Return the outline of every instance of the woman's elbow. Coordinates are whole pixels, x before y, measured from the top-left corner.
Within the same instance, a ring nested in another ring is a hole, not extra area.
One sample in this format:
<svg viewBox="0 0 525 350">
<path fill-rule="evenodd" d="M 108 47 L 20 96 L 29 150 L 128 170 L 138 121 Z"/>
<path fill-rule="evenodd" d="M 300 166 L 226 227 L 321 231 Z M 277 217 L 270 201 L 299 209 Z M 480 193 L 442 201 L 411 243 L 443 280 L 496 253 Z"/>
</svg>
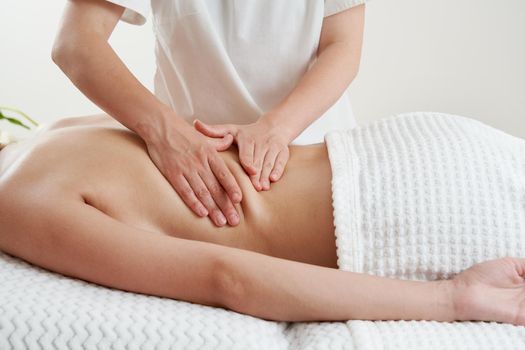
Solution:
<svg viewBox="0 0 525 350">
<path fill-rule="evenodd" d="M 231 256 L 223 257 L 216 260 L 213 270 L 213 286 L 211 289 L 213 292 L 213 299 L 215 304 L 226 309 L 244 313 L 245 300 L 247 299 L 246 284 L 247 282 L 243 276 L 241 269 L 242 267 L 236 259 Z"/>
<path fill-rule="evenodd" d="M 259 266 L 265 266 L 266 258 L 259 254 L 250 252 L 238 251 L 219 258 L 214 270 L 214 285 L 216 306 L 231 310 L 240 313 L 273 321 L 285 321 L 289 319 L 286 309 L 272 301 L 273 288 L 266 285 L 267 281 L 265 269 L 260 269 Z"/>
</svg>

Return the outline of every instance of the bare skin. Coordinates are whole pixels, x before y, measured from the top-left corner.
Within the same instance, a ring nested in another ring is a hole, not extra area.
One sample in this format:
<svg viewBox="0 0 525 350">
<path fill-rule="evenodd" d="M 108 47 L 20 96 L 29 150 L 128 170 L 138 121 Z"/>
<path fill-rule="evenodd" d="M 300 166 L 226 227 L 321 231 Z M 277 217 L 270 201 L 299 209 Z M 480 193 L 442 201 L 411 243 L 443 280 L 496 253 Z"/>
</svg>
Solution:
<svg viewBox="0 0 525 350">
<path fill-rule="evenodd" d="M 12 160 L 26 154 L 30 158 L 10 176 L 20 186 L 38 189 L 52 181 L 58 186 L 72 188 L 73 191 L 64 195 L 81 197 L 86 203 L 125 224 L 158 233 L 180 238 L 203 241 L 257 252 L 286 259 L 336 268 L 335 241 L 331 204 L 330 171 L 325 144 L 296 148 L 287 171 L 292 174 L 276 184 L 272 191 L 257 192 L 240 165 L 235 146 L 220 154 L 241 187 L 245 197 L 237 209 L 241 216 L 240 225 L 217 227 L 209 220 L 199 220 L 184 203 L 163 177 L 148 156 L 145 146 L 139 137 L 108 117 L 100 116 L 64 120 L 50 126 L 29 145 L 21 145 L 12 151 Z M 27 174 L 42 174 L 38 179 L 26 179 Z M 54 170 L 50 172 L 48 167 L 52 162 Z M 58 180 L 55 176 L 57 172 L 63 175 Z M 39 148 L 31 147 L 38 143 Z"/>
<path fill-rule="evenodd" d="M 525 324 L 525 259 L 509 258 L 478 264 L 450 280 L 427 282 L 404 281 L 337 270 L 330 183 L 331 173 L 326 146 L 322 144 L 290 147 L 290 159 L 283 178 L 268 191 L 257 192 L 239 162 L 237 149 L 219 153 L 244 191 L 243 201 L 236 206 L 241 218 L 239 225 L 218 228 L 210 221 L 200 220 L 184 203 L 149 158 L 146 146 L 140 138 L 107 116 L 95 116 L 58 121 L 26 142 L 10 145 L 0 152 L 0 250 L 57 272 L 115 288 L 227 308 L 267 319 L 292 321 L 373 319 L 486 320 Z"/>
</svg>

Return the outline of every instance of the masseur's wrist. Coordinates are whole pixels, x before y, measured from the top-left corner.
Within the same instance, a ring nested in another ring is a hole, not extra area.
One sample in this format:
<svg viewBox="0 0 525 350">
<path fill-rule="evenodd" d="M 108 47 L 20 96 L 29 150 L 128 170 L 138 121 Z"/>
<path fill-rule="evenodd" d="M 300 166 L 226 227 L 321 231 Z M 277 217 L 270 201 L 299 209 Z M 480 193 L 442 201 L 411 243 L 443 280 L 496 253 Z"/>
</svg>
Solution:
<svg viewBox="0 0 525 350">
<path fill-rule="evenodd" d="M 287 118 L 278 111 L 272 111 L 263 115 L 256 123 L 263 124 L 270 130 L 277 134 L 288 144 L 289 144 L 300 134 L 302 130 L 298 130 L 298 128 L 291 123 Z"/>
<path fill-rule="evenodd" d="M 183 119 L 175 114 L 175 112 L 168 108 L 164 108 L 156 113 L 152 113 L 146 117 L 142 118 L 137 122 L 134 130 L 144 141 L 148 145 L 158 145 L 166 142 L 168 136 L 172 131 L 184 129 L 184 127 L 189 127 L 189 124 Z"/>
</svg>

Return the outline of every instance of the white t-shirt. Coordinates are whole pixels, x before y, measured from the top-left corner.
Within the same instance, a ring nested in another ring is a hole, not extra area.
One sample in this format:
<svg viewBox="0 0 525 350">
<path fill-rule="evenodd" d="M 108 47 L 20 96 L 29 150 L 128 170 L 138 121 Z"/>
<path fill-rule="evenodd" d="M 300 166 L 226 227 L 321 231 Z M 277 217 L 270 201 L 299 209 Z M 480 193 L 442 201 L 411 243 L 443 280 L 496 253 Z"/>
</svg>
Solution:
<svg viewBox="0 0 525 350">
<path fill-rule="evenodd" d="M 106 0 L 126 8 L 121 19 L 127 22 L 140 25 L 144 24 L 151 8 L 156 41 L 156 59 L 157 67 L 154 81 L 155 95 L 162 101 L 173 108 L 176 113 L 190 122 L 197 118 L 210 123 L 228 123 L 245 124 L 254 122 L 266 112 L 272 109 L 290 93 L 315 59 L 324 17 L 329 16 L 361 4 L 367 0 L 113 0 Z M 357 126 L 346 91 L 341 98 L 323 115 L 294 140 L 294 144 L 322 142 L 325 134 L 331 129 L 348 129 Z"/>
</svg>

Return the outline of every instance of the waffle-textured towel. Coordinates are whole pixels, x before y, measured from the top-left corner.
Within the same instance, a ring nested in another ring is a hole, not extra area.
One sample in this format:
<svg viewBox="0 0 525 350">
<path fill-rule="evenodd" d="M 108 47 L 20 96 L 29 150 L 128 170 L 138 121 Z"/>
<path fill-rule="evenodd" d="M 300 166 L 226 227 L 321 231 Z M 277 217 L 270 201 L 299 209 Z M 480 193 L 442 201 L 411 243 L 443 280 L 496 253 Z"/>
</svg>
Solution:
<svg viewBox="0 0 525 350">
<path fill-rule="evenodd" d="M 428 280 L 447 278 L 478 262 L 506 256 L 525 256 L 525 141 L 477 121 L 463 117 L 434 113 L 411 113 L 392 117 L 353 130 L 329 132 L 325 137 L 332 169 L 332 189 L 339 269 L 405 279 Z"/>
<path fill-rule="evenodd" d="M 332 168 L 332 184 L 335 228 L 339 269 L 405 279 L 430 280 L 449 277 L 478 262 L 505 256 L 525 257 L 525 141 L 468 118 L 435 113 L 410 113 L 389 118 L 349 131 L 334 131 L 325 136 Z M 491 322 L 371 321 L 350 320 L 346 325 L 351 342 L 346 340 L 342 348 L 364 350 L 493 350 L 525 350 L 525 327 Z M 322 339 L 312 335 L 325 334 L 327 329 L 333 329 L 332 333 L 342 335 L 336 322 L 329 326 L 295 326 L 308 332 L 311 344 L 315 344 Z"/>
</svg>

